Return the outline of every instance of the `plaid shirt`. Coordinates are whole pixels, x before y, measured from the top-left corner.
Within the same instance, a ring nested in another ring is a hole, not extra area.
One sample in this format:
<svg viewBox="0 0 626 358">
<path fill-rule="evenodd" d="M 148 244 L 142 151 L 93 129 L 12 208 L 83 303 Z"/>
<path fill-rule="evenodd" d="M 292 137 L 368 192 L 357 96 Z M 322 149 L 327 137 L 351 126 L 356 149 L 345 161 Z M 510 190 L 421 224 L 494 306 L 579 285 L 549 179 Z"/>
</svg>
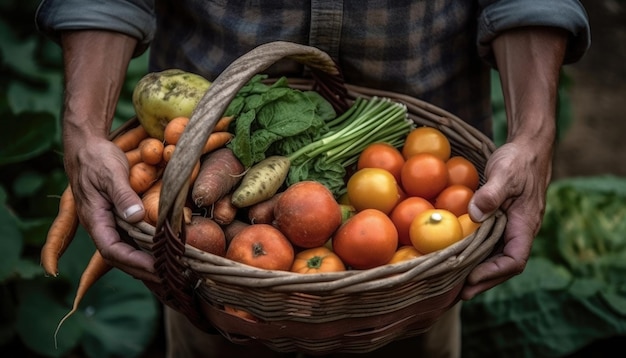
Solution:
<svg viewBox="0 0 626 358">
<path fill-rule="evenodd" d="M 487 134 L 491 134 L 490 77 L 490 40 L 509 27 L 535 25 L 555 26 L 567 29 L 572 35 L 567 57 L 570 62 L 581 56 L 589 45 L 589 30 L 585 12 L 576 0 L 529 0 L 487 1 L 421 0 L 375 1 L 353 0 L 336 1 L 256 0 L 252 1 L 200 0 L 157 1 L 153 9 L 152 1 L 133 1 L 81 2 L 77 0 L 46 0 L 41 4 L 37 17 L 39 28 L 52 36 L 63 29 L 102 28 L 124 32 L 151 46 L 150 71 L 171 68 L 181 68 L 213 79 L 235 59 L 261 43 L 280 40 L 306 44 L 320 48 L 337 60 L 347 83 L 408 94 L 441 107 L 467 121 Z M 263 73 L 271 75 L 304 76 L 303 67 L 296 64 L 281 61 Z"/>
</svg>

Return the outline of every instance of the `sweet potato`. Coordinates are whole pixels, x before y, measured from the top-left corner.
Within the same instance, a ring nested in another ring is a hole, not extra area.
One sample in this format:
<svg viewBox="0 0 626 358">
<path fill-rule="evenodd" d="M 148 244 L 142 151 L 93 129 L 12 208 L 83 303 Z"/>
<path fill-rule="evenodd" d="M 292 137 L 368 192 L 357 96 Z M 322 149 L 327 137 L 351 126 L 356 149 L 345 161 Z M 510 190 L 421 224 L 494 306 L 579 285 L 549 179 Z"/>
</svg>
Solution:
<svg viewBox="0 0 626 358">
<path fill-rule="evenodd" d="M 191 197 L 194 203 L 199 207 L 209 207 L 222 197 L 231 191 L 241 180 L 245 169 L 243 165 L 229 148 L 221 148 L 206 154 L 203 160 L 197 177 L 193 183 Z"/>
<path fill-rule="evenodd" d="M 221 198 L 216 201 L 212 209 L 212 217 L 214 221 L 221 225 L 226 225 L 233 221 L 237 214 L 237 209 L 231 202 L 231 193 L 228 193 Z"/>
<path fill-rule="evenodd" d="M 274 221 L 274 208 L 278 200 L 282 194 L 282 192 L 277 193 L 269 199 L 253 205 L 249 207 L 248 214 L 249 221 L 253 224 L 262 224 L 260 223 L 270 224 Z"/>
</svg>

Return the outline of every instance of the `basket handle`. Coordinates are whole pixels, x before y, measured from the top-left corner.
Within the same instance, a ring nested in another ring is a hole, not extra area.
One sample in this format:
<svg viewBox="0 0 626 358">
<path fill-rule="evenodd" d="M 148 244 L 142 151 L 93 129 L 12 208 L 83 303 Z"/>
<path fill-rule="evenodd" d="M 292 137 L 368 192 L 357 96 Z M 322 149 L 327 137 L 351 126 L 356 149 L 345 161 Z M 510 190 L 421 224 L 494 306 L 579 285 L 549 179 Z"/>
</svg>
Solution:
<svg viewBox="0 0 626 358">
<path fill-rule="evenodd" d="M 214 81 L 199 102 L 177 144 L 177 148 L 163 174 L 163 186 L 160 194 L 158 222 L 155 227 L 158 234 L 168 216 L 174 232 L 179 232 L 182 212 L 189 188 L 189 178 L 194 165 L 200 157 L 202 148 L 213 128 L 239 90 L 255 75 L 261 72 L 280 59 L 289 58 L 312 68 L 312 75 L 320 87 L 320 93 L 336 106 L 342 106 L 346 91 L 338 68 L 329 55 L 316 48 L 289 42 L 277 41 L 260 45 L 231 63 Z"/>
<path fill-rule="evenodd" d="M 162 282 L 159 288 L 159 297 L 162 302 L 189 317 L 193 323 L 206 330 L 211 330 L 197 312 L 193 289 L 193 284 L 197 278 L 183 266 L 180 260 L 185 251 L 185 233 L 182 223 L 183 208 L 187 198 L 190 185 L 189 178 L 194 165 L 200 158 L 203 145 L 216 124 L 240 89 L 255 75 L 261 72 L 279 60 L 289 58 L 310 67 L 316 90 L 338 110 L 347 110 L 347 91 L 339 70 L 332 58 L 324 52 L 313 47 L 287 42 L 278 41 L 261 45 L 234 61 L 215 79 L 194 110 L 187 125 L 180 138 L 172 158 L 164 171 L 159 203 L 159 213 L 153 240 L 153 254 L 155 258 L 155 269 Z"/>
</svg>

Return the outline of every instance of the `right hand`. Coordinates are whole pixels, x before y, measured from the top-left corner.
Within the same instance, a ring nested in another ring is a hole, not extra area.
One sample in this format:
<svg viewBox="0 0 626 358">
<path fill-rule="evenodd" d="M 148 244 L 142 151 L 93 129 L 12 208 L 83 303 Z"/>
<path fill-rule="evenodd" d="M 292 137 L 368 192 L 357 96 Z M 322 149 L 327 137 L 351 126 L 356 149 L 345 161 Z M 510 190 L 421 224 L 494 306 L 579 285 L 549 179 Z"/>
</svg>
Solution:
<svg viewBox="0 0 626 358">
<path fill-rule="evenodd" d="M 125 155 L 116 145 L 106 138 L 90 138 L 86 140 L 80 140 L 76 137 L 65 137 L 65 169 L 69 177 L 76 203 L 77 212 L 81 223 L 92 238 L 97 248 L 107 262 L 136 278 L 146 281 L 159 282 L 154 266 L 154 258 L 149 254 L 122 240 L 116 228 L 114 211 L 131 224 L 144 219 L 144 208 L 140 198 L 131 188 L 129 182 L 129 166 Z"/>
</svg>

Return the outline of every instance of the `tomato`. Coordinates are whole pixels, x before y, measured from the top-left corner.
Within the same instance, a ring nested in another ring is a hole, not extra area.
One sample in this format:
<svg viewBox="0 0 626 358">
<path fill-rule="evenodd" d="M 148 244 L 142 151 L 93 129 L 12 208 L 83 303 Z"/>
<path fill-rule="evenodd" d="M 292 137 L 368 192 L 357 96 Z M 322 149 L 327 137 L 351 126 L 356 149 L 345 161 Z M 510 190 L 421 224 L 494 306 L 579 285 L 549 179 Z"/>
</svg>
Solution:
<svg viewBox="0 0 626 358">
<path fill-rule="evenodd" d="M 382 143 L 374 143 L 369 145 L 360 153 L 357 164 L 357 169 L 370 168 L 379 168 L 387 170 L 395 177 L 398 182 L 400 181 L 400 172 L 405 160 L 400 150 L 390 144 L 381 142 Z"/>
<path fill-rule="evenodd" d="M 331 250 L 325 246 L 313 248 L 304 250 L 298 253 L 291 268 L 292 272 L 307 274 L 314 273 L 343 271 L 346 269 L 344 264 L 339 257 Z"/>
<path fill-rule="evenodd" d="M 451 152 L 451 146 L 447 137 L 437 128 L 423 126 L 410 131 L 405 140 L 402 151 L 405 161 L 415 154 L 424 153 L 429 153 L 436 156 L 445 162 L 450 158 Z"/>
<path fill-rule="evenodd" d="M 421 153 L 413 156 L 406 160 L 401 172 L 401 185 L 408 196 L 418 196 L 429 200 L 434 198 L 447 186 L 448 180 L 448 172 L 445 162 L 435 155 L 427 153 Z"/>
<path fill-rule="evenodd" d="M 412 221 L 418 214 L 426 210 L 435 208 L 427 199 L 414 196 L 413 197 L 409 197 L 399 202 L 389 215 L 395 226 L 398 232 L 398 240 L 400 245 L 412 245 L 409 234 L 409 229 Z"/>
<path fill-rule="evenodd" d="M 361 211 L 365 209 L 376 209 L 388 214 L 398 202 L 400 195 L 395 177 L 388 170 L 377 168 L 363 168 L 355 172 L 349 179 L 347 185 L 347 190 L 349 201 L 357 211 Z"/>
<path fill-rule="evenodd" d="M 422 255 L 414 246 L 410 245 L 404 245 L 399 248 L 395 252 L 388 264 L 392 264 L 408 260 L 422 256 Z"/>
<path fill-rule="evenodd" d="M 458 219 L 461 225 L 463 234 L 463 237 L 467 237 L 473 233 L 479 228 L 481 224 L 473 221 L 467 213 L 458 217 Z"/>
<path fill-rule="evenodd" d="M 329 239 L 342 222 L 342 210 L 340 205 L 335 199 L 331 191 L 320 182 L 309 180 L 294 183 L 282 192 L 275 205 L 273 225 L 279 229 L 289 240 L 292 244 L 301 248 L 311 248 L 321 246 Z"/>
<path fill-rule="evenodd" d="M 458 216 L 462 215 L 468 212 L 468 205 L 474 193 L 474 191 L 464 185 L 459 184 L 455 184 L 447 187 L 438 194 L 435 200 L 434 207 L 440 209 L 445 209 Z"/>
<path fill-rule="evenodd" d="M 445 248 L 455 243 L 463 238 L 462 228 L 457 216 L 447 210 L 439 209 L 431 209 L 421 213 L 415 218 L 410 227 L 410 236 L 412 244 L 420 252 L 424 254 L 428 254 Z"/>
<path fill-rule="evenodd" d="M 448 170 L 448 178 L 449 185 L 454 184 L 462 184 L 475 191 L 479 186 L 479 174 L 477 169 L 473 163 L 464 157 L 460 156 L 453 156 L 445 162 Z"/>
<path fill-rule="evenodd" d="M 368 269 L 386 264 L 391 259 L 397 248 L 398 244 L 398 236 L 397 231 L 392 221 L 386 214 L 379 210 L 373 209 L 366 209 L 359 212 L 349 219 L 340 227 L 332 238 L 333 250 L 341 259 L 345 264 L 355 269 Z"/>
<path fill-rule="evenodd" d="M 225 255 L 225 258 L 259 268 L 271 270 L 280 270 L 289 271 L 294 259 L 294 252 L 292 244 L 289 241 L 278 229 L 269 224 L 254 224 L 245 227 L 234 236 L 231 240 Z"/>
</svg>

